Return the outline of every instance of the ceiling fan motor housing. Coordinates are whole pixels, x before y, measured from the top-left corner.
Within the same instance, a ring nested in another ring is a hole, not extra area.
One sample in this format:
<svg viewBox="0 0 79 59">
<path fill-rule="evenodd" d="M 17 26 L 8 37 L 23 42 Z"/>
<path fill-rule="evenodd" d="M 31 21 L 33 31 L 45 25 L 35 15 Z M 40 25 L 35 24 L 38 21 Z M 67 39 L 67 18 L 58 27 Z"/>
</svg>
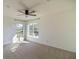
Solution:
<svg viewBox="0 0 79 59">
<path fill-rule="evenodd" d="M 29 11 L 27 10 L 25 10 L 25 14 L 28 15 L 29 13 Z"/>
</svg>

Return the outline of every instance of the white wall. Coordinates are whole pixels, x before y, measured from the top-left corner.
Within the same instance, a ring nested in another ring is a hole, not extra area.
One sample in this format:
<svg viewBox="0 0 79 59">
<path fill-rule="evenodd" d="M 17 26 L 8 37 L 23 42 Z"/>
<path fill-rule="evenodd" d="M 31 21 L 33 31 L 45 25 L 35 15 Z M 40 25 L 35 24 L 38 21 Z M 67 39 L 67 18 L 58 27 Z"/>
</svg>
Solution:
<svg viewBox="0 0 79 59">
<path fill-rule="evenodd" d="M 59 48 L 70 51 L 75 52 L 76 50 L 76 45 L 75 47 L 76 43 L 76 36 L 75 32 L 76 34 L 75 27 L 75 22 L 76 24 L 75 20 L 76 22 L 75 15 L 75 0 L 68 0 L 70 1 L 66 0 L 62 1 L 64 0 L 60 0 L 60 3 L 59 1 L 55 1 L 54 6 L 55 7 L 53 7 L 52 3 L 51 6 L 53 9 L 50 10 L 48 7 L 49 10 L 46 11 L 49 12 L 44 15 L 40 17 L 40 22 L 39 20 L 40 24 L 39 28 L 40 30 L 39 39 L 29 39 L 29 40 L 43 44 L 58 48 Z"/>
<path fill-rule="evenodd" d="M 12 40 L 16 32 L 16 25 L 14 19 L 6 16 L 4 16 L 3 21 L 3 42 L 4 46 L 6 44 L 12 43 Z"/>
<path fill-rule="evenodd" d="M 59 48 L 66 50 L 75 52 L 76 48 L 75 47 L 76 40 L 75 33 L 75 0 L 51 0 L 51 2 L 47 3 L 44 7 L 44 5 L 41 7 L 36 8 L 41 10 L 39 10 L 40 14 L 40 17 L 39 24 L 40 22 L 39 27 L 39 33 L 40 31 L 39 35 L 39 39 L 29 39 L 31 40 L 35 42 L 36 42 L 47 45 L 54 47 Z M 15 29 L 16 29 L 15 26 L 13 19 L 8 17 L 4 17 L 4 25 L 3 23 L 4 27 L 3 25 L 4 30 L 3 28 L 4 34 L 3 32 L 4 36 L 3 34 L 4 38 L 3 36 L 4 40 L 3 39 L 4 43 L 4 44 L 11 43 L 12 41 L 12 39 L 16 32 Z"/>
</svg>

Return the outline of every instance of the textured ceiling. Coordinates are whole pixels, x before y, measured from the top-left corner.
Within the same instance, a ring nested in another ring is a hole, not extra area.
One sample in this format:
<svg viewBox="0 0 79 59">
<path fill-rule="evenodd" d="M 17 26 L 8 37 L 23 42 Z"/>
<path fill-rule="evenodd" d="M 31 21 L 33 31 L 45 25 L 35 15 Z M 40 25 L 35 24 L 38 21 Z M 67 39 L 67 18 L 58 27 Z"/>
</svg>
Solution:
<svg viewBox="0 0 79 59">
<path fill-rule="evenodd" d="M 3 6 L 4 10 L 3 8 L 4 12 L 4 16 L 12 17 L 12 18 L 25 20 L 29 19 L 33 19 L 38 18 L 41 16 L 48 15 L 46 14 L 51 14 L 52 12 L 53 15 L 58 13 L 62 11 L 65 11 L 66 9 L 66 11 L 74 8 L 75 6 L 73 4 L 75 0 L 3 0 L 4 4 L 3 2 L 4 5 Z M 21 13 L 20 13 L 16 10 L 25 9 L 27 8 L 25 7 L 32 9 L 30 10 L 35 10 L 37 15 L 36 17 L 31 16 L 25 17 L 25 15 L 21 15 Z M 21 2 L 22 4 L 23 2 L 24 6 L 22 6 Z"/>
<path fill-rule="evenodd" d="M 31 10 L 38 6 L 42 4 L 44 0 L 3 0 L 4 4 L 3 2 L 4 5 L 3 6 L 4 10 L 3 8 L 4 12 L 4 16 L 7 16 L 18 19 L 23 19 L 24 20 L 26 19 L 30 19 L 33 18 L 31 19 L 38 18 L 38 16 L 35 17 L 31 16 L 25 17 L 25 15 L 21 15 L 21 13 L 20 13 L 16 10 L 27 9 L 25 8 L 30 8 Z M 23 3 L 24 5 L 25 6 L 22 5 Z M 22 3 L 22 4 L 21 5 L 21 3 Z"/>
</svg>

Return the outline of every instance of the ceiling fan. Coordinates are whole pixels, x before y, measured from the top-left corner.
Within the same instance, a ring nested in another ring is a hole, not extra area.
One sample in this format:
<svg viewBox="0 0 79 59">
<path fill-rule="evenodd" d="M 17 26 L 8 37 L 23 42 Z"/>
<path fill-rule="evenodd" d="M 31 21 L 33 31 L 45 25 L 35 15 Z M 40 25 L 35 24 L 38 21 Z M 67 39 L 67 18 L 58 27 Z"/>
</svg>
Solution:
<svg viewBox="0 0 79 59">
<path fill-rule="evenodd" d="M 36 11 L 31 9 L 35 6 L 33 6 L 30 8 L 27 7 L 23 2 L 19 2 L 19 4 L 23 7 L 25 8 L 18 10 L 17 11 L 21 13 L 19 16 L 24 14 L 26 16 L 36 16 L 35 12 L 36 14 Z"/>
<path fill-rule="evenodd" d="M 36 16 L 34 9 L 33 11 L 30 11 L 27 9 L 24 10 L 18 10 L 18 12 L 23 13 L 20 15 L 24 14 L 26 16 Z"/>
</svg>

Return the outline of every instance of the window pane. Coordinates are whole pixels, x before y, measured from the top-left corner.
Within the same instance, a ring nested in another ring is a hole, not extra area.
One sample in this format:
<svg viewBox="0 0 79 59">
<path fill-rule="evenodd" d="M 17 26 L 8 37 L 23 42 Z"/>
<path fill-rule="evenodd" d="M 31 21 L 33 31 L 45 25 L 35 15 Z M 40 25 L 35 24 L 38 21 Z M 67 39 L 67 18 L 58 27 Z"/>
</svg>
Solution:
<svg viewBox="0 0 79 59">
<path fill-rule="evenodd" d="M 38 24 L 34 24 L 34 36 L 38 36 L 39 32 L 38 34 Z"/>
<path fill-rule="evenodd" d="M 29 35 L 33 35 L 33 24 L 29 26 Z"/>
<path fill-rule="evenodd" d="M 28 24 L 28 37 L 37 38 L 38 38 L 39 32 L 39 28 L 38 23 L 32 23 Z"/>
</svg>

